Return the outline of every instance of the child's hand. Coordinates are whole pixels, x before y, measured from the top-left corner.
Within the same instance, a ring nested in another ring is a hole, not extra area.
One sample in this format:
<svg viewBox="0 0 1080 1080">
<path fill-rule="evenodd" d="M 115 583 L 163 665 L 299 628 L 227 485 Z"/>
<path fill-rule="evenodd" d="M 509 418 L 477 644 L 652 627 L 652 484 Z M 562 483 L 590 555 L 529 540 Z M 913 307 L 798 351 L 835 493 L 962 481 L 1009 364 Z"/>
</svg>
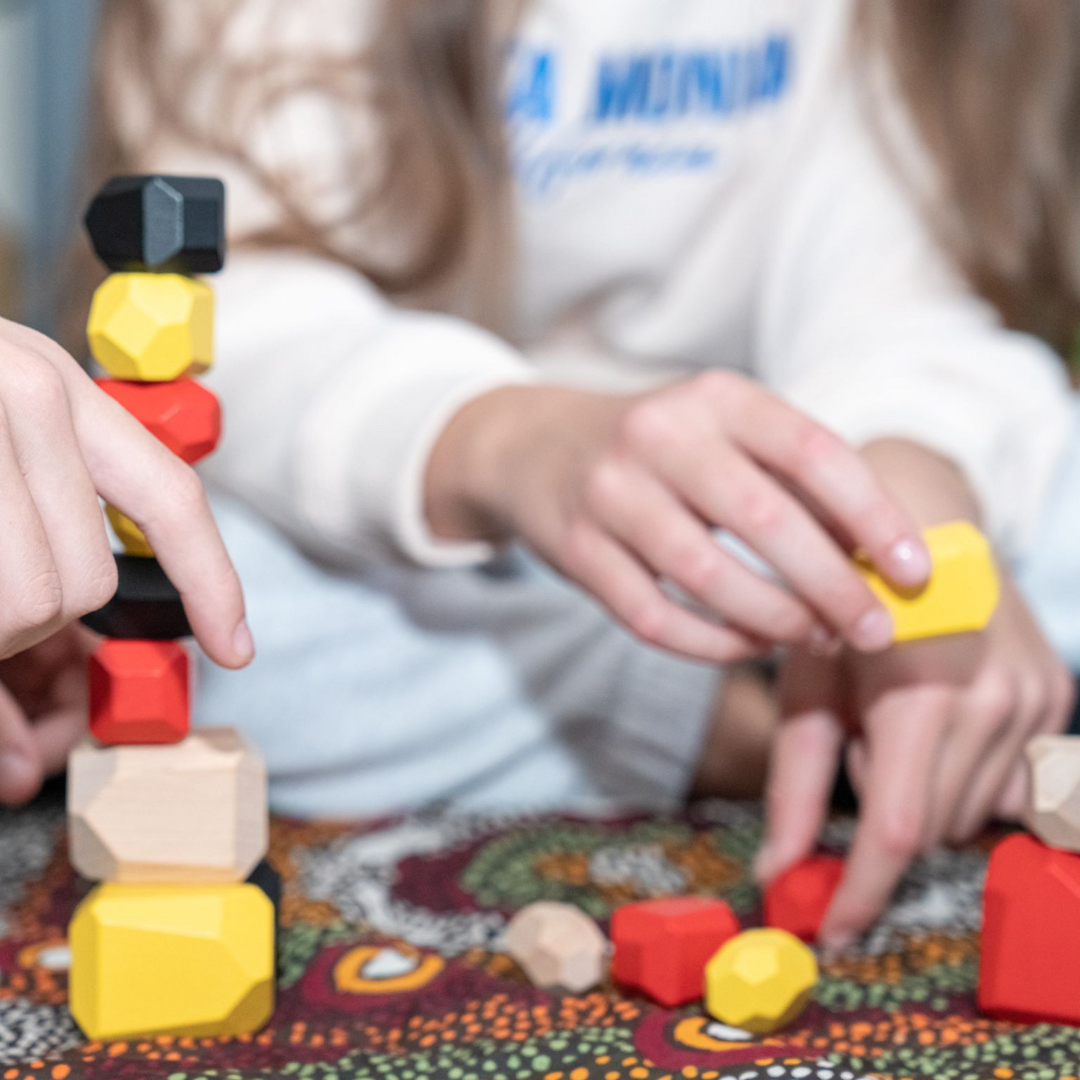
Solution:
<svg viewBox="0 0 1080 1080">
<path fill-rule="evenodd" d="M 240 584 L 216 528 L 203 489 L 195 473 L 100 389 L 57 344 L 31 330 L 0 318 L 0 492 L 4 511 L 0 536 L 0 658 L 7 657 L 51 636 L 67 623 L 104 605 L 116 589 L 116 572 L 97 496 L 101 495 L 143 528 L 162 564 L 183 597 L 194 633 L 210 657 L 226 667 L 241 667 L 254 655 Z"/>
<path fill-rule="evenodd" d="M 766 881 L 811 851 L 826 813 L 839 757 L 848 738 L 848 768 L 860 800 L 859 822 L 844 878 L 820 931 L 823 943 L 841 948 L 880 915 L 910 861 L 940 843 L 962 843 L 976 836 L 993 818 L 1016 818 L 1027 794 L 1022 749 L 1032 735 L 1064 729 L 1072 702 L 1072 680 L 1039 631 L 1014 585 L 1005 579 L 998 611 L 984 636 L 967 635 L 910 645 L 879 656 L 815 657 L 794 653 L 784 667 L 781 690 L 782 723 L 774 746 L 768 790 L 768 834 L 757 872 Z"/>
<path fill-rule="evenodd" d="M 430 460 L 427 483 L 429 521 L 435 533 L 450 538 L 516 535 L 595 596 L 640 639 L 691 657 L 720 663 L 763 651 L 776 641 L 825 645 L 835 633 L 859 650 L 878 651 L 892 642 L 892 620 L 853 567 L 846 551 L 821 521 L 870 553 L 879 567 L 900 584 L 920 584 L 929 572 L 929 558 L 915 524 L 889 499 L 859 456 L 838 438 L 746 378 L 730 373 L 715 372 L 634 397 L 546 387 L 506 388 L 489 393 L 463 408 L 446 429 Z M 791 593 L 766 581 L 718 546 L 710 530 L 729 529 L 773 567 L 790 587 Z M 661 579 L 675 584 L 702 609 L 692 612 L 664 592 Z"/>
<path fill-rule="evenodd" d="M 88 709 L 86 663 L 97 639 L 80 625 L 72 624 L 53 636 L 12 658 L 0 662 L 0 804 L 17 806 L 35 796 L 45 777 L 62 771 L 70 751 L 86 731 Z"/>
<path fill-rule="evenodd" d="M 918 854 L 942 842 L 968 841 L 994 817 L 1016 818 L 1027 796 L 1022 750 L 1031 735 L 1064 729 L 1074 697 L 1071 677 L 1043 637 L 1014 584 L 1003 573 L 1001 599 L 993 620 L 982 634 L 933 639 L 875 656 L 814 657 L 794 651 L 783 667 L 780 690 L 782 719 L 773 751 L 767 797 L 767 834 L 756 872 L 764 883 L 811 851 L 826 814 L 840 755 L 847 745 L 848 768 L 860 797 L 860 818 L 845 877 L 822 926 L 822 941 L 842 947 L 880 915 L 905 868 Z M 864 452 L 879 477 L 925 522 L 974 514 L 974 499 L 957 470 L 921 447 L 889 441 Z"/>
</svg>

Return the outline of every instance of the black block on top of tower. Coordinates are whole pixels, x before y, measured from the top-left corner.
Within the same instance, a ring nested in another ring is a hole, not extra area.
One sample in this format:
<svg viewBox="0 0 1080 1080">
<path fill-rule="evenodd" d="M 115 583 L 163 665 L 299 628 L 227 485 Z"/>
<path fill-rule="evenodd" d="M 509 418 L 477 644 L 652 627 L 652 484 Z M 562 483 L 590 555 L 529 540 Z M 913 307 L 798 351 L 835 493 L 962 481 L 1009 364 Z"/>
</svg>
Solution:
<svg viewBox="0 0 1080 1080">
<path fill-rule="evenodd" d="M 96 253 L 109 269 L 116 271 L 143 271 L 211 274 L 223 268 L 225 256 L 225 188 L 220 180 L 212 178 L 146 175 L 117 177 L 108 181 L 91 203 L 85 218 L 85 225 Z"/>
</svg>

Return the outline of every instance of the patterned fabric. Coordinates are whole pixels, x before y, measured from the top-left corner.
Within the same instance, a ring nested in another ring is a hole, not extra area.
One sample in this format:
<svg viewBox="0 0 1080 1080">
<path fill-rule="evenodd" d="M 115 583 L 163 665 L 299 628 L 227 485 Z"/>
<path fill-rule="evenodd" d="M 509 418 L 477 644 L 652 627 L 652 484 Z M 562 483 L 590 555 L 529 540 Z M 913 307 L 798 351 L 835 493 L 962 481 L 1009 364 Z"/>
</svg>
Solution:
<svg viewBox="0 0 1080 1080">
<path fill-rule="evenodd" d="M 609 820 L 416 817 L 352 826 L 274 822 L 271 859 L 285 881 L 279 954 L 279 1004 L 271 1027 L 252 1037 L 220 1040 L 156 1038 L 106 1044 L 84 1042 L 66 1011 L 66 923 L 83 890 L 66 862 L 58 804 L 0 818 L 0 904 L 4 905 L 0 957 L 0 1080 L 160 1077 L 176 1080 L 310 1077 L 322 1080 L 486 1080 L 492 1078 L 567 1080 L 850 1080 L 867 1075 L 946 1080 L 1053 1080 L 1080 1075 L 1080 1031 L 1047 1026 L 1026 1028 L 978 1019 L 974 1009 L 980 891 L 988 847 L 932 856 L 910 873 L 888 914 L 855 952 L 827 962 L 815 1003 L 791 1030 L 759 1042 L 709 1020 L 698 1005 L 670 1011 L 607 986 L 578 997 L 533 989 L 498 946 L 509 915 L 536 899 L 569 900 L 604 923 L 616 906 L 636 899 L 685 892 L 722 896 L 749 926 L 759 919 L 758 897 L 748 878 L 748 864 L 760 838 L 761 820 L 755 807 L 709 802 L 678 818 Z M 840 851 L 850 837 L 850 821 L 832 823 L 825 846 Z"/>
</svg>

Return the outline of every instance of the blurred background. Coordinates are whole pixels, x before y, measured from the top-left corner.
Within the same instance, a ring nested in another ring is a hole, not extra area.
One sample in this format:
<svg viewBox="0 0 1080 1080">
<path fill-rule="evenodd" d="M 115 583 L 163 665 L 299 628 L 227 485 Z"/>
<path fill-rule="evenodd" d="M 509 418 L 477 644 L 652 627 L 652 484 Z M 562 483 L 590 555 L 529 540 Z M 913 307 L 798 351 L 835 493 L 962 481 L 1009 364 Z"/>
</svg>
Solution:
<svg viewBox="0 0 1080 1080">
<path fill-rule="evenodd" d="M 52 284 L 76 210 L 73 176 L 87 100 L 86 85 L 97 0 L 0 0 L 0 314 L 49 330 L 55 326 L 56 315 Z"/>
</svg>

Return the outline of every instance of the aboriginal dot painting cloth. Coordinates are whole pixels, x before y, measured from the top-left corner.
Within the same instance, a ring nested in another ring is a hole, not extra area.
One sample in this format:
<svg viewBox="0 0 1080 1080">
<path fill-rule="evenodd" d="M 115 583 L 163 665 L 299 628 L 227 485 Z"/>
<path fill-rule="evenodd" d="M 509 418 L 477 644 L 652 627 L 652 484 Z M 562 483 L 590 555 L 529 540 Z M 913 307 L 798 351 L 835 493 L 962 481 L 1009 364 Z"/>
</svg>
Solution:
<svg viewBox="0 0 1080 1080">
<path fill-rule="evenodd" d="M 159 1077 L 175 1080 L 310 1077 L 316 1080 L 472 1080 L 476 1078 L 546 1078 L 550 1080 L 786 1080 L 850 1080 L 867 1075 L 955 1080 L 1045 1080 L 1080 1076 L 1080 1031 L 1048 1026 L 1026 1028 L 980 1020 L 974 1009 L 980 895 L 988 846 L 933 855 L 909 874 L 887 915 L 854 952 L 826 962 L 815 1002 L 792 1028 L 756 1042 L 710 1021 L 698 1004 L 668 1011 L 606 983 L 593 993 L 569 995 L 532 988 L 500 947 L 501 934 L 514 910 L 539 898 L 575 903 L 605 926 L 615 907 L 637 899 L 687 893 L 724 897 L 748 926 L 759 922 L 759 897 L 749 878 L 749 865 L 761 835 L 758 809 L 729 803 L 706 803 L 677 818 L 626 819 L 417 817 L 348 826 L 274 822 L 271 859 L 285 883 L 279 951 L 279 1003 L 270 1027 L 252 1037 L 217 1040 L 154 1038 L 107 1044 L 85 1042 L 66 1011 L 66 924 L 86 885 L 76 880 L 65 857 L 62 805 L 47 800 L 26 811 L 0 816 L 0 1080 Z M 842 851 L 850 836 L 849 820 L 830 824 L 825 847 Z"/>
</svg>

